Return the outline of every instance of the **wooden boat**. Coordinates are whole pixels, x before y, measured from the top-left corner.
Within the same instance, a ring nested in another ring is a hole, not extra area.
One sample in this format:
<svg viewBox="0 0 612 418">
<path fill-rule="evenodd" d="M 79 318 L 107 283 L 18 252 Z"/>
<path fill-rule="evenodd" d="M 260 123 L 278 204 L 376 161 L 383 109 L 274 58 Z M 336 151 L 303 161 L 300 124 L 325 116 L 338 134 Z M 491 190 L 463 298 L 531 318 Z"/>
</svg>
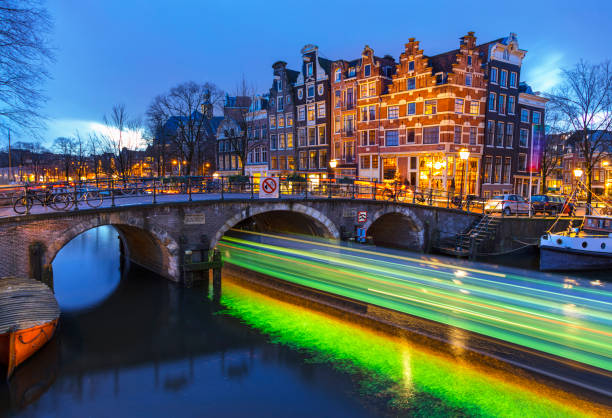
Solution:
<svg viewBox="0 0 612 418">
<path fill-rule="evenodd" d="M 52 291 L 45 284 L 32 279 L 0 278 L 0 363 L 5 364 L 7 368 L 7 380 L 11 376 L 15 368 L 46 344 L 52 337 L 57 327 L 60 310 Z"/>
</svg>

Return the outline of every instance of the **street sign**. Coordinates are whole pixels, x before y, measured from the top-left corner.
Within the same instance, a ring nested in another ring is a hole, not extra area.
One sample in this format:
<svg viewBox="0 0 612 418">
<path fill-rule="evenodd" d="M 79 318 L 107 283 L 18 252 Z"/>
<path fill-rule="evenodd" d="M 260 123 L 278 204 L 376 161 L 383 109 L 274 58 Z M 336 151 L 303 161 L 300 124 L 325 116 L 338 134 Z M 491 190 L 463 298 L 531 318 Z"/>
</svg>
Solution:
<svg viewBox="0 0 612 418">
<path fill-rule="evenodd" d="M 272 177 L 267 177 L 262 179 L 260 188 L 259 193 L 259 198 L 279 198 L 279 179 Z"/>
<path fill-rule="evenodd" d="M 359 211 L 357 214 L 357 222 L 360 223 L 365 223 L 367 220 L 367 211 Z"/>
</svg>

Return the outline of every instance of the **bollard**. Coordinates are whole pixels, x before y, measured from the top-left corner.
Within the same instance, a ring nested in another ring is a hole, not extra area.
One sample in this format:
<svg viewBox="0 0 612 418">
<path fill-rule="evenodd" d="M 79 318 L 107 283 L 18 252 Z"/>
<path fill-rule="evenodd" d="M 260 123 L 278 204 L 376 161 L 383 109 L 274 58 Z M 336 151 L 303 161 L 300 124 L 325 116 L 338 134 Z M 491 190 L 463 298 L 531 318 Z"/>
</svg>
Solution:
<svg viewBox="0 0 612 418">
<path fill-rule="evenodd" d="M 75 180 L 74 185 L 73 192 L 74 204 L 74 208 L 73 210 L 77 211 L 79 210 L 78 205 L 78 201 L 77 184 Z"/>
</svg>

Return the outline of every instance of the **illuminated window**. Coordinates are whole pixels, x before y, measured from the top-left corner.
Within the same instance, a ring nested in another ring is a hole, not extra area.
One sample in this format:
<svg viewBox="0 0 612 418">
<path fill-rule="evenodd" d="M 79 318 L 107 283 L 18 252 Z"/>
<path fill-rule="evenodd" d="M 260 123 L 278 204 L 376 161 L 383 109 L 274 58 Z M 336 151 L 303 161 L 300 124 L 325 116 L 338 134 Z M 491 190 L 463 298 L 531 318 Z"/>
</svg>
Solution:
<svg viewBox="0 0 612 418">
<path fill-rule="evenodd" d="M 326 113 L 325 104 L 326 103 L 320 103 L 317 105 L 318 117 L 319 118 L 325 118 Z"/>
<path fill-rule="evenodd" d="M 470 114 L 474 115 L 478 115 L 480 112 L 479 107 L 480 103 L 477 101 L 471 101 L 470 104 Z"/>
<path fill-rule="evenodd" d="M 371 97 L 376 95 L 376 83 L 374 82 L 370 82 L 372 83 L 368 83 L 368 95 Z"/>
<path fill-rule="evenodd" d="M 287 148 L 293 148 L 294 146 L 293 137 L 293 133 L 287 133 L 287 145 L 286 143 Z"/>
<path fill-rule="evenodd" d="M 308 155 L 306 151 L 300 151 L 299 156 L 299 163 L 300 167 L 299 168 L 303 170 L 308 169 Z"/>
<path fill-rule="evenodd" d="M 392 107 L 388 107 L 388 119 L 397 119 L 399 116 L 399 107 L 397 106 L 390 106 Z"/>
<path fill-rule="evenodd" d="M 317 167 L 317 151 L 310 151 L 309 154 L 309 168 L 312 169 L 316 169 Z"/>
<path fill-rule="evenodd" d="M 323 145 L 327 144 L 326 130 L 326 126 L 325 125 L 321 125 L 317 127 L 318 133 L 318 141 L 319 145 Z"/>
<path fill-rule="evenodd" d="M 293 126 L 293 119 L 292 115 L 287 115 L 286 118 L 286 126 L 289 127 Z"/>
<path fill-rule="evenodd" d="M 429 101 L 425 101 L 425 109 L 424 114 L 429 115 L 438 113 L 437 112 L 437 100 L 427 100 Z"/>
<path fill-rule="evenodd" d="M 283 149 L 286 147 L 285 140 L 285 134 L 279 134 L 278 139 L 278 147 L 279 149 Z"/>
<path fill-rule="evenodd" d="M 484 170 L 484 177 L 483 182 L 487 184 L 490 184 L 491 180 L 492 162 L 492 158 L 491 156 L 487 156 L 485 157 Z"/>
<path fill-rule="evenodd" d="M 276 128 L 276 118 L 273 114 L 269 119 L 270 120 L 269 125 L 270 123 L 270 128 L 272 129 Z"/>
<path fill-rule="evenodd" d="M 278 126 L 279 128 L 283 128 L 285 124 L 285 120 L 283 115 L 278 115 Z"/>
<path fill-rule="evenodd" d="M 315 119 L 315 106 L 313 103 L 312 105 L 308 105 L 307 118 L 308 121 L 314 121 Z"/>
<path fill-rule="evenodd" d="M 360 168 L 363 169 L 369 169 L 370 167 L 370 155 L 360 156 Z"/>
</svg>

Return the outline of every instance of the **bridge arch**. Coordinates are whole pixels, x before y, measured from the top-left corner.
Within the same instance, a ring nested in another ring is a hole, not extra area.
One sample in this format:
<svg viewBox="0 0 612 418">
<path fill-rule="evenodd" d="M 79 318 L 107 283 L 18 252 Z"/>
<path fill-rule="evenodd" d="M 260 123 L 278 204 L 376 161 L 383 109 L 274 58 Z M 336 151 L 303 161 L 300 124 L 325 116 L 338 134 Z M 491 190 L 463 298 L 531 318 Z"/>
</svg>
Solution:
<svg viewBox="0 0 612 418">
<path fill-rule="evenodd" d="M 387 206 L 375 212 L 366 222 L 362 227 L 365 228 L 367 235 L 372 236 L 375 243 L 381 245 L 389 245 L 419 251 L 424 248 L 425 237 L 424 226 L 422 222 L 416 214 L 409 208 L 405 206 Z"/>
<path fill-rule="evenodd" d="M 217 232 L 211 241 L 210 248 L 215 248 L 219 241 L 227 231 L 244 221 L 257 215 L 270 214 L 276 212 L 287 212 L 300 214 L 313 221 L 317 224 L 325 237 L 335 239 L 340 239 L 340 233 L 335 225 L 329 218 L 319 211 L 309 206 L 296 203 L 276 203 L 273 205 L 250 207 L 241 211 L 228 219 Z"/>
<path fill-rule="evenodd" d="M 117 230 L 124 249 L 124 255 L 131 261 L 162 276 L 175 280 L 179 276 L 179 247 L 175 240 L 164 231 L 154 226 L 145 225 L 143 218 L 135 217 L 125 217 L 118 214 L 109 216 L 98 216 L 80 220 L 69 228 L 55 233 L 51 240 L 46 240 L 45 263 L 49 267 L 59 252 L 66 244 L 79 235 L 93 228 L 108 225 L 112 226 Z"/>
</svg>

